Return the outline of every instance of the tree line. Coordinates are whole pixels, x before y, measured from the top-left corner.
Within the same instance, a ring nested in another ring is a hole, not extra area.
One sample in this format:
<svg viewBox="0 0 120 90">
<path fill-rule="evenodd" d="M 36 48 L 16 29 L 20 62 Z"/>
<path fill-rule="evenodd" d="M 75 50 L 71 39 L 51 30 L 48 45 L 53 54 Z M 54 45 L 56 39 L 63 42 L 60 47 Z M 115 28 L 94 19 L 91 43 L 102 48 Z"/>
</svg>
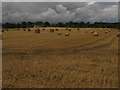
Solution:
<svg viewBox="0 0 120 90">
<path fill-rule="evenodd" d="M 36 21 L 38 22 L 28 22 L 14 23 L 6 23 L 2 24 L 2 28 L 30 28 L 35 26 L 42 27 L 64 27 L 79 28 L 116 28 L 120 29 L 120 22 L 108 23 L 110 22 L 96 22 L 92 23 L 88 22 L 87 23 L 83 22 L 72 22 L 72 21 L 65 23 L 61 22 L 55 23 L 57 24 L 52 24 L 48 22 Z"/>
</svg>

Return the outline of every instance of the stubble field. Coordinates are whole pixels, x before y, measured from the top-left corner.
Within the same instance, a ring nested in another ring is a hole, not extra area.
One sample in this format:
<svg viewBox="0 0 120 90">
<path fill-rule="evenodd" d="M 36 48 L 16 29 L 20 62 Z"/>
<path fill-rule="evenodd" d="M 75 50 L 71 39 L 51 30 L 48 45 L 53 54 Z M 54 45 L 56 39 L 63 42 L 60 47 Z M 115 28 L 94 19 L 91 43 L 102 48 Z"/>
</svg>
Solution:
<svg viewBox="0 0 120 90">
<path fill-rule="evenodd" d="M 78 30 L 72 27 L 70 31 L 65 30 L 65 28 L 58 28 L 58 31 L 52 32 L 49 31 L 50 28 L 45 28 L 45 30 L 41 30 L 40 34 L 36 33 L 35 35 L 34 30 L 30 31 L 16 30 L 11 30 L 3 32 L 3 38 L 2 42 L 3 46 L 2 50 L 3 50 L 2 58 L 3 66 L 3 88 L 117 88 L 118 86 L 118 37 L 116 37 L 117 33 L 117 29 L 99 28 L 80 28 L 80 31 L 76 31 Z M 99 34 L 98 36 L 94 36 L 91 32 L 93 30 Z M 69 31 L 69 36 L 65 36 L 65 35 Z M 110 32 L 106 33 L 105 32 L 106 30 L 110 30 Z M 58 35 L 58 32 L 61 32 L 62 35 Z"/>
</svg>

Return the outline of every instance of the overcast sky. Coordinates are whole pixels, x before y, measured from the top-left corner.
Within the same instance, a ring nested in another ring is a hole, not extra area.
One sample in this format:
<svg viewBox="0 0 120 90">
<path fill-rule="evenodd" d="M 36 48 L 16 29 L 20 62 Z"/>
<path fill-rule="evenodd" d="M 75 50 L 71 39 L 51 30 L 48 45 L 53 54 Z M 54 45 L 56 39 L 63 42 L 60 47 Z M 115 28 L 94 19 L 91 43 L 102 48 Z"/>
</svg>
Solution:
<svg viewBox="0 0 120 90">
<path fill-rule="evenodd" d="M 97 2 L 119 2 L 119 0 L 0 0 L 3 2 L 94 2 L 92 1 Z"/>
<path fill-rule="evenodd" d="M 2 7 L 3 13 L 2 11 L 3 17 L 3 23 L 7 22 L 16 23 L 24 21 L 48 21 L 52 23 L 62 22 L 66 22 L 70 21 L 79 22 L 83 21 L 88 22 L 114 22 L 118 21 L 118 3 L 116 2 L 95 2 L 91 0 L 91 2 L 4 2 L 2 3 Z"/>
</svg>

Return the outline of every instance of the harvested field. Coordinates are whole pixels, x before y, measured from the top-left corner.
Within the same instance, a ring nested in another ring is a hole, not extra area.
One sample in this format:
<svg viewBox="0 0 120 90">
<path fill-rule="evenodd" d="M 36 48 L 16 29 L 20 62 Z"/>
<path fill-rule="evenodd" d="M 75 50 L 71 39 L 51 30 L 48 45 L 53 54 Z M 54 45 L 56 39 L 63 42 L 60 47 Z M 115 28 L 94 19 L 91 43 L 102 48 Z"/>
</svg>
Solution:
<svg viewBox="0 0 120 90">
<path fill-rule="evenodd" d="M 111 30 L 111 31 L 106 34 L 105 31 L 110 30 L 106 28 L 80 28 L 80 32 L 77 31 L 78 28 L 67 28 L 72 30 L 70 32 L 64 28 L 56 28 L 63 34 L 59 35 L 58 36 L 58 31 L 54 31 L 54 33 L 50 33 L 50 29 L 57 29 L 55 28 L 49 27 L 51 28 L 44 28 L 46 30 L 42 30 L 43 28 L 40 28 L 41 31 L 39 35 L 34 33 L 35 28 L 31 28 L 31 32 L 23 31 L 23 29 L 17 30 L 18 29 L 13 30 L 11 29 L 7 31 L 4 30 L 3 37 L 3 42 L 2 40 L 3 46 L 3 88 L 37 88 L 117 88 L 118 86 L 118 43 L 117 30 L 115 29 L 110 29 Z M 90 32 L 92 31 L 100 33 L 99 34 L 96 38 L 93 33 Z M 64 33 L 68 33 L 68 31 L 70 35 L 66 37 Z"/>
</svg>

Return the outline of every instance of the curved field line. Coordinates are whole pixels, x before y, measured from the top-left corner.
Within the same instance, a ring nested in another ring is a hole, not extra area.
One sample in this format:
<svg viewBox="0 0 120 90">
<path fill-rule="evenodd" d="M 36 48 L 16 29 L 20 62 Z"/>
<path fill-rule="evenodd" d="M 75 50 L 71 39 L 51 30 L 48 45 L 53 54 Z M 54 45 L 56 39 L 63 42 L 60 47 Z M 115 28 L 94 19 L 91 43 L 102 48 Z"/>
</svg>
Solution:
<svg viewBox="0 0 120 90">
<path fill-rule="evenodd" d="M 38 52 L 36 51 L 41 51 L 42 50 L 44 52 L 48 51 L 46 52 L 51 51 L 49 52 L 55 51 L 59 51 L 57 50 L 63 51 L 61 50 L 65 51 L 69 51 L 68 52 L 72 50 L 80 51 L 81 51 L 80 49 L 82 49 L 82 51 L 84 50 L 89 50 L 94 49 L 92 50 L 103 47 L 110 45 L 114 40 L 115 38 L 115 33 L 113 34 L 111 34 L 104 37 L 96 40 L 89 43 L 83 44 L 78 46 L 66 48 L 61 49 L 57 48 L 59 49 L 52 48 L 54 49 L 44 49 L 46 50 L 42 49 L 39 49 L 39 45 L 36 46 L 36 47 L 38 50 L 33 50 L 33 52 L 31 52 L 31 54 L 35 52 L 35 51 Z M 105 40 L 110 38 L 111 40 L 110 36 L 111 37 L 114 36 L 111 41 L 110 39 L 110 42 L 104 43 L 102 45 L 92 46 L 90 45 L 93 45 L 99 42 L 102 42 L 102 40 Z M 51 41 L 47 42 L 44 44 L 42 45 L 52 45 L 50 44 L 54 42 L 55 41 Z M 87 47 L 87 46 L 91 46 L 92 47 Z M 27 51 L 31 51 L 29 50 L 24 50 Z M 59 38 L 62 39 L 64 38 Z M 17 53 L 16 51 L 15 53 Z M 76 49 L 77 49 L 78 50 L 76 50 Z M 13 51 L 13 53 L 14 53 L 14 52 Z M 35 48 L 35 47 L 34 47 L 34 48 Z"/>
<path fill-rule="evenodd" d="M 108 36 L 107 36 L 94 41 L 89 43 L 78 46 L 74 47 L 69 47 L 72 48 L 79 48 L 84 47 L 95 44 L 96 43 L 103 40 L 108 38 L 112 36 L 113 35 L 115 34 L 113 34 Z"/>
<path fill-rule="evenodd" d="M 101 45 L 93 46 L 94 47 L 85 48 L 83 49 L 91 50 L 96 49 L 100 48 L 98 49 L 103 48 L 110 46 L 113 42 L 114 42 L 115 38 L 114 36 L 110 41 Z"/>
</svg>

